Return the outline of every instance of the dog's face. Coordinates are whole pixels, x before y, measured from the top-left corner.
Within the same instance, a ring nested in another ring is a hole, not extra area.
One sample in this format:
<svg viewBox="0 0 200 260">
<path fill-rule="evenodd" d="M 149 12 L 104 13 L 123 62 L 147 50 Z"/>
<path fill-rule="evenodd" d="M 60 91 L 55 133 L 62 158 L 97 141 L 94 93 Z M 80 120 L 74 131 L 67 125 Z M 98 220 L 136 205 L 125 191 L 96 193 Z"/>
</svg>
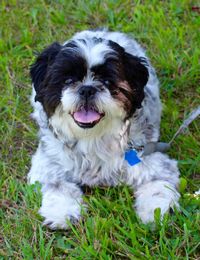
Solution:
<svg viewBox="0 0 200 260">
<path fill-rule="evenodd" d="M 128 53 L 120 46 L 117 43 L 99 38 L 84 39 L 72 40 L 63 45 L 58 43 L 54 43 L 43 51 L 38 57 L 36 61 L 31 68 L 31 75 L 36 93 L 35 100 L 41 102 L 52 126 L 63 133 L 71 131 L 75 135 L 80 137 L 86 133 L 100 134 L 109 131 L 109 124 L 113 127 L 119 122 L 123 123 L 127 119 L 131 117 L 137 108 L 139 108 L 144 97 L 144 88 L 148 79 L 148 71 L 145 65 L 145 61 Z"/>
</svg>

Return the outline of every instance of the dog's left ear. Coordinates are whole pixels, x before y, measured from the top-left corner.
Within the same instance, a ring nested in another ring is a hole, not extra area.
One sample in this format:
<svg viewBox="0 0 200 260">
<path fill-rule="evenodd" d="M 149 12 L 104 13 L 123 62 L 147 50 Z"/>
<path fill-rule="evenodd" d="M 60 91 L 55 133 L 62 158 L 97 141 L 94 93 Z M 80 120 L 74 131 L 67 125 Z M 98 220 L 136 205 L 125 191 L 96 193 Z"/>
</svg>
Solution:
<svg viewBox="0 0 200 260">
<path fill-rule="evenodd" d="M 124 54 L 124 67 L 125 75 L 126 79 L 131 87 L 134 91 L 135 95 L 135 99 L 134 102 L 137 108 L 140 108 L 141 106 L 142 101 L 144 97 L 144 87 L 147 83 L 149 75 L 147 67 L 148 66 L 146 61 L 145 58 L 141 58 L 136 56 L 134 56 L 126 52 Z"/>
<path fill-rule="evenodd" d="M 30 71 L 31 78 L 36 92 L 36 95 L 35 100 L 38 101 L 42 102 L 42 94 L 44 86 L 43 82 L 47 73 L 48 67 L 52 65 L 55 59 L 55 58 L 60 51 L 62 47 L 59 43 L 55 42 L 45 49 L 43 51 L 37 58 L 35 63 L 31 66 Z"/>
</svg>

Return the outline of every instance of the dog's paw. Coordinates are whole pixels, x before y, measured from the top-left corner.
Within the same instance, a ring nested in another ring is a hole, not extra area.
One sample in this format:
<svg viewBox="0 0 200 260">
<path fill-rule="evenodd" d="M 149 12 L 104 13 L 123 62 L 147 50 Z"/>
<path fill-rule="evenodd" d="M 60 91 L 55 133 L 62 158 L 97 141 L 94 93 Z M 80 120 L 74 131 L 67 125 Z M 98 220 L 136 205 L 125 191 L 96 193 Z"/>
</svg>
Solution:
<svg viewBox="0 0 200 260">
<path fill-rule="evenodd" d="M 179 195 L 177 191 L 174 188 L 170 187 L 170 184 L 163 181 L 157 181 L 155 182 L 149 183 L 142 186 L 136 193 L 136 203 L 135 205 L 136 211 L 143 223 L 147 223 L 155 221 L 154 220 L 154 212 L 156 208 L 160 208 L 161 212 L 161 218 L 167 212 L 175 207 L 178 207 L 178 203 Z"/>
<path fill-rule="evenodd" d="M 77 200 L 73 198 L 69 197 L 59 196 L 61 197 L 51 196 L 49 198 L 45 197 L 43 201 L 42 205 L 39 211 L 40 215 L 45 218 L 44 219 L 43 225 L 47 226 L 51 229 L 53 230 L 58 229 L 66 229 L 70 226 L 68 225 L 69 221 L 73 224 L 74 224 L 79 221 L 79 220 L 81 216 L 81 199 Z"/>
<path fill-rule="evenodd" d="M 65 214 L 61 215 L 53 213 L 54 214 L 45 214 L 45 213 L 42 207 L 41 207 L 39 211 L 39 213 L 46 219 L 43 221 L 43 225 L 48 227 L 49 228 L 53 230 L 60 229 L 68 229 L 69 227 L 68 222 L 69 220 L 72 224 L 76 224 L 79 220 L 81 216 L 80 211 L 81 210 L 77 208 L 74 212 L 65 212 Z M 57 210 L 56 208 L 55 211 Z"/>
</svg>

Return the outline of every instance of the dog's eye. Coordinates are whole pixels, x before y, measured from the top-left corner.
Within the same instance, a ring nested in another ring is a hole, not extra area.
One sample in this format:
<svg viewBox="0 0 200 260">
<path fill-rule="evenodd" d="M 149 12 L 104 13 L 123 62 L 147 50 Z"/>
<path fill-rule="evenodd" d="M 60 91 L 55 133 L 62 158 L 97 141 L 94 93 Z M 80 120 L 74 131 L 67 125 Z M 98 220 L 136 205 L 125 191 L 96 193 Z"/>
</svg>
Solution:
<svg viewBox="0 0 200 260">
<path fill-rule="evenodd" d="M 117 87 L 116 89 L 114 89 L 111 91 L 112 95 L 118 95 L 120 91 Z"/>
<path fill-rule="evenodd" d="M 118 95 L 120 92 L 120 90 L 116 84 L 112 84 L 111 86 L 110 84 L 109 90 L 112 95 Z"/>
<path fill-rule="evenodd" d="M 76 82 L 76 79 L 73 77 L 69 77 L 71 78 L 67 78 L 65 81 L 65 84 L 68 85 L 72 84 L 72 83 Z"/>
</svg>

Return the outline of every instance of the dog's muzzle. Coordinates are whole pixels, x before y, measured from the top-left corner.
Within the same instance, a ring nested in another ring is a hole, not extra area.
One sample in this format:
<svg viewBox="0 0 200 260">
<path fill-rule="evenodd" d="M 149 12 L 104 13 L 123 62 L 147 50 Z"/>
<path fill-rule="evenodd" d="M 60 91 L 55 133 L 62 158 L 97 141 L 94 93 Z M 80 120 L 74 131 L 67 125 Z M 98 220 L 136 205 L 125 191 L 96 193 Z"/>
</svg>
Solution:
<svg viewBox="0 0 200 260">
<path fill-rule="evenodd" d="M 78 92 L 83 105 L 80 106 L 77 111 L 76 111 L 71 114 L 74 120 L 79 127 L 84 128 L 91 128 L 93 127 L 104 117 L 105 113 L 99 112 L 96 106 L 95 105 L 95 97 L 98 91 L 100 90 L 95 86 L 85 86 L 85 85 L 81 87 Z"/>
</svg>

